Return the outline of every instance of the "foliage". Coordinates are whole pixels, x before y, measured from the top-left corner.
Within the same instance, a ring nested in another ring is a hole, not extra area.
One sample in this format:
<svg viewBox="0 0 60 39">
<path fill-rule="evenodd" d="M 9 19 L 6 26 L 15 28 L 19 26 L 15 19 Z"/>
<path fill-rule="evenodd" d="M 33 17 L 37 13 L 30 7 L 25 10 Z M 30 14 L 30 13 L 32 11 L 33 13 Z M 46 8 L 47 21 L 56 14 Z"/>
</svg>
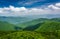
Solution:
<svg viewBox="0 0 60 39">
<path fill-rule="evenodd" d="M 42 17 L 41 19 L 36 19 L 36 20 L 29 21 L 30 22 L 22 23 L 22 24 L 17 24 L 17 26 L 7 22 L 2 22 L 2 21 L 0 21 L 0 39 L 60 39 L 60 19 L 54 18 L 53 19 L 46 19 L 46 18 L 43 19 Z M 22 29 L 22 30 L 19 30 Z M 18 26 L 18 27 L 17 26 Z M 4 30 L 4 31 L 3 31 Z"/>
<path fill-rule="evenodd" d="M 44 39 L 44 37 L 40 35 L 42 34 L 34 32 L 28 31 L 16 31 L 18 32 L 11 33 L 0 37 L 0 39 Z"/>
<path fill-rule="evenodd" d="M 16 26 L 7 22 L 0 21 L 0 31 L 14 31 L 15 29 L 13 28 Z"/>
<path fill-rule="evenodd" d="M 36 31 L 47 32 L 55 32 L 56 30 L 60 30 L 60 22 L 50 21 L 45 22 L 43 25 L 40 25 L 42 26 L 37 29 L 36 30 Z"/>
</svg>

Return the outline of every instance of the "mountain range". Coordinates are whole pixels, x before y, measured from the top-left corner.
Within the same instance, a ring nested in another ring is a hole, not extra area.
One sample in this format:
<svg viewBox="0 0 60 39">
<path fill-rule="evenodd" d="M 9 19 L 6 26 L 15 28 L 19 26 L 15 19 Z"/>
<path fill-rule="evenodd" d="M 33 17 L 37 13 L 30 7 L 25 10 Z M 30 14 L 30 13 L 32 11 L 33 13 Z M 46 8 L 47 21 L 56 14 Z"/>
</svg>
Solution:
<svg viewBox="0 0 60 39">
<path fill-rule="evenodd" d="M 35 18 L 31 17 L 33 18 L 31 19 L 27 17 L 28 18 L 24 17 L 0 17 L 0 39 L 60 39 L 60 18 Z M 21 22 L 22 21 L 24 22 Z"/>
</svg>

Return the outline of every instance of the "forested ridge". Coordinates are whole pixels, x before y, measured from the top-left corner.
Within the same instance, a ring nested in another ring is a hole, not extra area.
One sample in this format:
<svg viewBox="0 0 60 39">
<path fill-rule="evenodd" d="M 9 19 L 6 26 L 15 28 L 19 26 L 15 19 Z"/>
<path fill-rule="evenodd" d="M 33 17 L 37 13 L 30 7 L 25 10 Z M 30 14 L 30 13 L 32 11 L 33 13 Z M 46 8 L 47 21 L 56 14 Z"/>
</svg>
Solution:
<svg viewBox="0 0 60 39">
<path fill-rule="evenodd" d="M 49 19 L 49 20 L 48 19 L 37 19 L 37 20 L 30 21 L 25 23 L 25 25 L 26 27 L 22 28 L 23 27 L 17 26 L 17 25 L 14 25 L 7 22 L 2 22 L 2 21 L 0 21 L 0 39 L 60 39 L 60 20 L 57 20 L 57 18 L 54 18 L 54 19 Z M 6 29 L 8 27 L 9 30 Z M 1 26 L 3 26 L 2 28 Z M 23 24 L 24 24 L 24 23 Z M 22 25 L 22 24 L 21 24 Z M 24 26 L 24 25 L 23 26 Z M 5 27 L 6 26 L 6 27 Z M 11 26 L 12 26 L 12 27 Z M 3 31 L 4 30 L 4 31 Z"/>
</svg>

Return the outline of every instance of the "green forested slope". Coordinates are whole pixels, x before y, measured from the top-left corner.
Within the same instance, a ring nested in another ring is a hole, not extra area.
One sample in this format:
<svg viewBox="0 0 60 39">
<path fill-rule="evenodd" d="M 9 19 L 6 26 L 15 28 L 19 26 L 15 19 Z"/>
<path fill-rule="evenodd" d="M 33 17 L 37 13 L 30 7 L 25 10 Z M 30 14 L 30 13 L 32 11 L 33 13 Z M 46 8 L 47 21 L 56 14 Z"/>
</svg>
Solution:
<svg viewBox="0 0 60 39">
<path fill-rule="evenodd" d="M 0 21 L 0 31 L 11 31 L 15 30 L 15 25 L 11 24 L 7 22 Z"/>
<path fill-rule="evenodd" d="M 48 21 L 47 21 L 37 29 L 35 30 L 37 31 L 48 32 L 53 32 L 59 30 L 60 30 L 60 22 Z"/>
<path fill-rule="evenodd" d="M 18 25 L 15 27 L 15 25 L 6 22 L 0 22 L 0 39 L 60 39 L 60 22 L 59 22 L 59 19 L 58 20 L 57 19 L 50 19 L 49 21 L 48 19 L 38 19 L 38 20 L 33 20 L 34 21 L 26 22 L 27 23 L 19 24 L 19 26 Z M 12 30 L 15 30 L 15 28 L 18 29 L 18 31 L 12 31 Z M 3 32 L 1 30 L 5 30 L 5 31 L 8 30 L 8 32 Z M 20 27 L 22 27 L 24 29 L 20 30 Z M 57 20 L 57 21 L 56 21 Z M 18 27 L 17 26 L 18 26 Z M 11 31 L 10 30 L 11 30 Z"/>
<path fill-rule="evenodd" d="M 16 31 L 18 32 L 11 33 L 0 37 L 0 39 L 45 39 L 45 37 L 43 37 L 40 33 L 28 31 Z"/>
<path fill-rule="evenodd" d="M 46 21 L 45 23 L 35 30 L 35 31 L 40 33 L 45 37 L 48 39 L 60 39 L 60 22 L 50 21 Z"/>
<path fill-rule="evenodd" d="M 49 19 L 44 18 L 40 18 L 38 19 L 37 19 L 30 21 L 23 23 L 17 24 L 18 26 L 24 28 L 36 25 L 40 23 L 42 23 L 47 20 Z"/>
</svg>

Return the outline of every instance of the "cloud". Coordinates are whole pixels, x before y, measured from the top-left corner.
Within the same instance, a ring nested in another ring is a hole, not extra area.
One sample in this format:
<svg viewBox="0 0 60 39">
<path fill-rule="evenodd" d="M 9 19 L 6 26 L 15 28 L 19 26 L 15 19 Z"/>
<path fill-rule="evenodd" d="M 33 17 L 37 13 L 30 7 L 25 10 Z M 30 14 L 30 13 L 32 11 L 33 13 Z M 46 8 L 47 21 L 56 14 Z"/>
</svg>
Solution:
<svg viewBox="0 0 60 39">
<path fill-rule="evenodd" d="M 49 5 L 48 7 L 52 9 L 60 9 L 60 8 L 53 5 Z"/>
<path fill-rule="evenodd" d="M 25 5 L 31 5 L 35 3 L 44 1 L 46 0 L 31 0 L 33 1 L 29 0 L 31 1 L 25 2 Z"/>
<path fill-rule="evenodd" d="M 54 9 L 60 9 L 60 3 L 56 3 L 55 5 L 50 5 L 47 7 Z"/>
<path fill-rule="evenodd" d="M 15 7 L 10 5 L 9 7 L 0 8 L 0 15 L 9 16 L 17 16 L 24 15 L 24 11 L 25 12 L 28 10 L 24 7 Z"/>
<path fill-rule="evenodd" d="M 54 5 L 60 7 L 60 3 L 57 3 Z"/>
<path fill-rule="evenodd" d="M 22 4 L 22 6 L 29 6 L 34 4 L 34 3 L 46 1 L 47 0 L 29 0 L 21 2 L 19 0 L 18 5 Z"/>
<path fill-rule="evenodd" d="M 46 6 L 48 7 L 40 8 L 42 7 L 38 8 L 31 8 L 19 7 L 15 7 L 10 5 L 9 7 L 0 8 L 0 16 L 22 16 L 33 15 L 37 15 L 50 14 L 60 14 L 60 5 L 59 7 L 60 3 L 56 3 L 54 6 L 53 4 Z"/>
</svg>

